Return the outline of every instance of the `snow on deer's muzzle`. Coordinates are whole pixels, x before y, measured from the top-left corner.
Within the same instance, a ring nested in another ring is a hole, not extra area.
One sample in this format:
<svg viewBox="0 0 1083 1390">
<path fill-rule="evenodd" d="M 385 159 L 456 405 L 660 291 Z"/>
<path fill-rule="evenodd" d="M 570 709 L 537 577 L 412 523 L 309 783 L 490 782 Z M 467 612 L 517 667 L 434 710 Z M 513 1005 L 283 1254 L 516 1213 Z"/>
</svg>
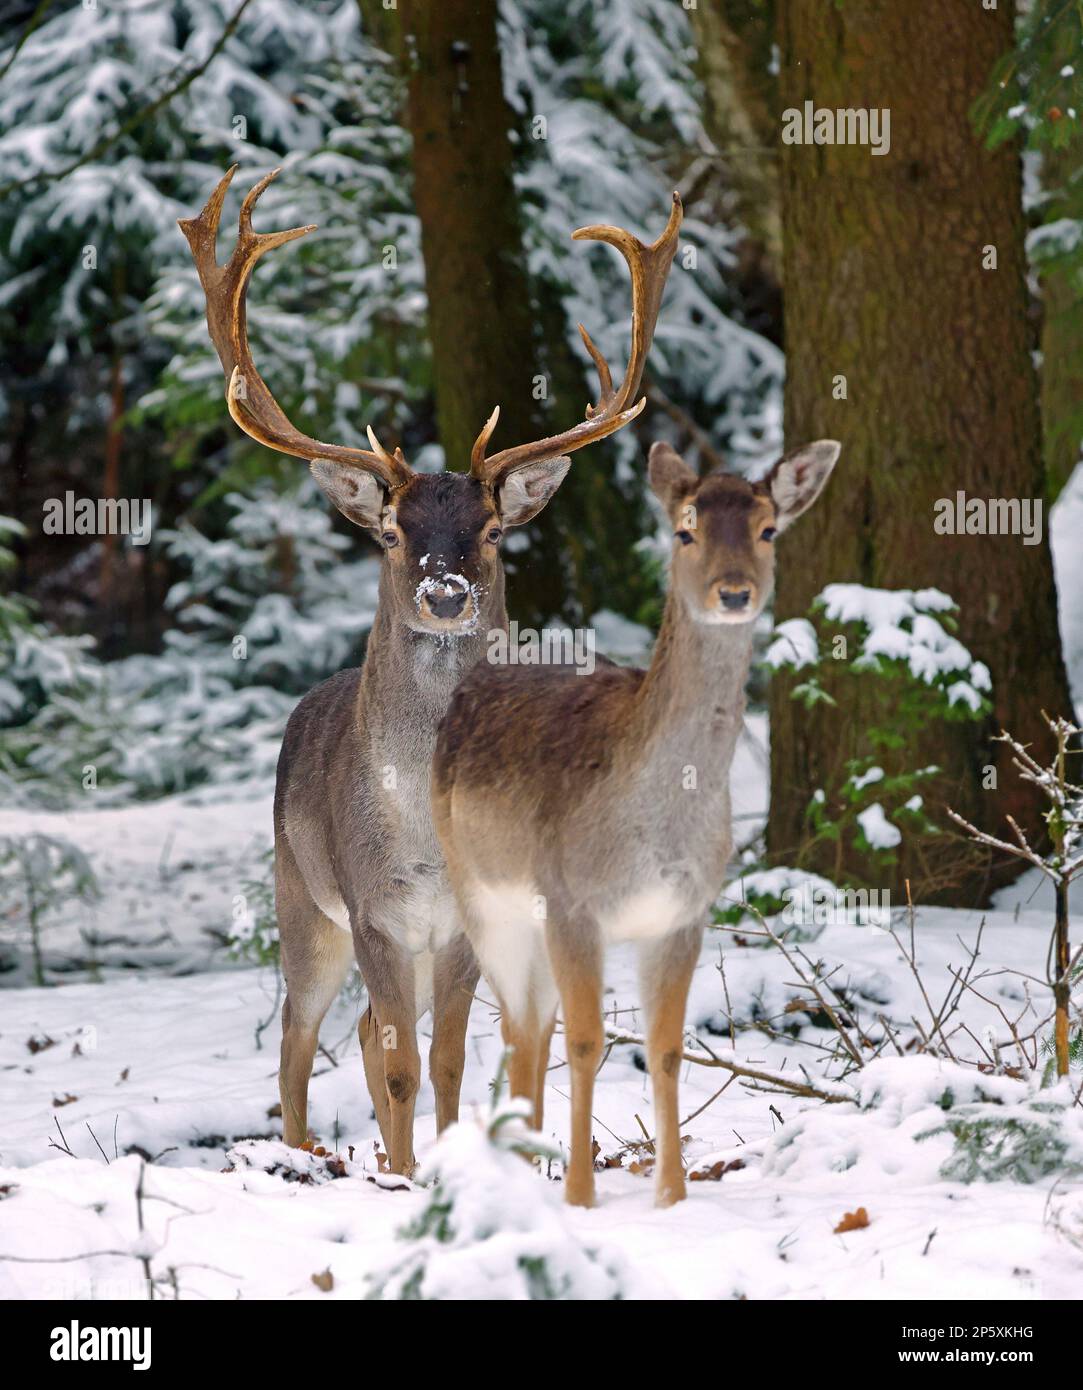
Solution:
<svg viewBox="0 0 1083 1390">
<path fill-rule="evenodd" d="M 477 605 L 475 588 L 464 576 L 457 574 L 445 574 L 439 577 L 426 577 L 418 584 L 415 596 L 419 615 L 440 630 L 458 629 L 465 630 L 477 622 Z"/>
</svg>

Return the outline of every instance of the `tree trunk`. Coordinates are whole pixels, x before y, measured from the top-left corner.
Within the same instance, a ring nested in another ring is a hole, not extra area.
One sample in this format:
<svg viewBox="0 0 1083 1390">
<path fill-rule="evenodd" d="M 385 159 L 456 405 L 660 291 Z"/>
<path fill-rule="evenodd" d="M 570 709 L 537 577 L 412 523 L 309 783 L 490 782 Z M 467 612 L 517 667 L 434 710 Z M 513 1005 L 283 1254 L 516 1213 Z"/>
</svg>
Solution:
<svg viewBox="0 0 1083 1390">
<path fill-rule="evenodd" d="M 703 88 L 703 124 L 718 154 L 731 204 L 729 211 L 746 229 L 761 253 L 764 273 L 779 278 L 782 255 L 777 159 L 778 133 L 775 84 L 769 70 L 770 30 L 762 7 L 745 0 L 704 0 L 688 13 L 697 47 L 697 69 Z"/>
<path fill-rule="evenodd" d="M 560 304 L 535 296 L 528 273 L 513 179 L 514 150 L 510 134 L 516 118 L 504 99 L 497 31 L 497 0 L 399 0 L 397 34 L 375 0 L 366 0 L 362 7 L 369 32 L 378 43 L 395 47 L 407 83 L 407 122 L 412 135 L 415 200 L 421 224 L 439 437 L 449 469 L 466 469 L 474 440 L 495 404 L 502 408 L 492 450 L 552 433 L 580 420 L 589 394 L 581 370 L 564 343 L 567 327 Z M 593 445 L 587 457 L 576 461 L 560 492 L 527 532 L 529 544 L 507 555 L 509 608 L 520 621 L 536 623 L 558 615 L 577 619 L 607 605 L 628 613 L 638 589 L 627 577 L 627 556 L 638 533 L 639 505 L 615 488 L 611 452 Z"/>
<path fill-rule="evenodd" d="M 1001 827 L 1005 812 L 1034 828 L 1039 808 L 1025 785 L 1008 773 L 1007 756 L 989 737 L 1002 726 L 1043 748 L 1048 735 L 1039 713 L 1071 710 L 1058 632 L 1056 597 L 1047 539 L 1028 547 L 1019 536 L 944 536 L 933 532 L 934 503 L 963 489 L 969 497 L 1042 498 L 1044 487 L 1037 389 L 1027 308 L 1018 150 L 985 151 L 967 116 L 996 59 L 1012 42 L 1013 6 L 989 10 L 961 0 L 918 6 L 891 0 L 793 0 L 780 11 L 780 108 L 889 108 L 890 152 L 876 157 L 867 145 L 783 144 L 781 160 L 787 372 L 784 425 L 790 446 L 823 436 L 843 441 L 840 463 L 813 520 L 781 545 L 776 617 L 802 615 L 825 583 L 846 580 L 884 588 L 940 587 L 959 603 L 959 638 L 992 670 L 994 713 L 988 724 L 937 724 L 911 736 L 898 764 L 913 769 L 934 763 L 944 769 L 933 814 L 947 801 L 981 828 Z M 794 860 L 806 835 L 804 817 L 811 795 L 871 724 L 892 722 L 873 686 L 841 708 L 808 711 L 790 698 L 793 681 L 776 678 L 771 695 L 771 809 L 767 843 L 773 855 Z M 904 839 L 895 890 L 907 874 L 926 892 L 953 881 L 952 901 L 983 901 L 993 883 L 987 869 L 965 862 L 957 841 L 946 835 L 931 868 Z M 848 850 L 841 870 L 869 880 L 869 867 Z M 983 768 L 997 766 L 999 790 L 982 791 Z M 996 248 L 996 269 L 982 268 L 988 247 Z M 839 377 L 845 378 L 846 400 L 832 395 Z"/>
</svg>

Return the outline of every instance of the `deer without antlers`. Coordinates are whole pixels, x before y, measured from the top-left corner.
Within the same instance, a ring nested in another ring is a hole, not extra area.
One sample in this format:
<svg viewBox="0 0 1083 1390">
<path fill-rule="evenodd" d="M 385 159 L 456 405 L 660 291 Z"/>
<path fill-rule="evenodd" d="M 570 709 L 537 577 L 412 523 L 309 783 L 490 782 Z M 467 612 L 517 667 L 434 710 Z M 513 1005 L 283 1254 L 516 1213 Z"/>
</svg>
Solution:
<svg viewBox="0 0 1083 1390">
<path fill-rule="evenodd" d="M 407 1174 L 413 1167 L 413 1114 L 421 1074 L 415 1024 L 430 1007 L 434 1016 L 430 1062 L 438 1130 L 457 1118 L 468 1013 L 479 973 L 469 943 L 461 933 L 431 818 L 429 780 L 437 727 L 459 678 L 484 654 L 486 632 L 507 627 L 500 542 L 504 529 L 526 523 L 544 507 L 569 469 L 571 453 L 627 425 L 644 406 L 636 397 L 683 215 L 676 193 L 666 230 L 648 247 L 620 228 L 593 225 L 573 233 L 574 238 L 606 241 L 621 251 L 633 275 L 632 348 L 623 381 L 614 389 L 608 367 L 584 329 L 580 330 L 600 376 L 600 396 L 583 421 L 561 433 L 486 455 L 499 415 L 495 409 L 475 442 L 467 473 L 415 474 L 399 450 L 388 452 L 368 428 L 370 450 L 319 442 L 292 426 L 255 367 L 247 340 L 245 301 L 253 266 L 266 251 L 304 235 L 311 227 L 261 234 L 252 230 L 252 209 L 275 173 L 258 182 L 242 202 L 238 243 L 225 267 L 215 260 L 216 232 L 234 168 L 222 179 L 199 216 L 182 222 L 206 296 L 208 328 L 225 373 L 230 414 L 243 431 L 270 447 L 308 460 L 315 479 L 338 510 L 373 536 L 383 549 L 378 606 L 363 667 L 333 676 L 301 700 L 287 726 L 278 768 L 274 810 L 276 902 L 286 989 L 280 1074 L 284 1137 L 293 1146 L 307 1139 L 307 1092 L 321 1022 L 355 957 L 368 991 L 368 1005 L 359 1025 L 365 1075 L 392 1170 Z"/>
<path fill-rule="evenodd" d="M 591 1122 L 593 1084 L 603 1047 L 601 1000 L 604 947 L 611 942 L 638 942 L 657 1133 L 656 1200 L 665 1206 L 685 1196 L 678 1129 L 677 1088 L 687 995 L 701 946 L 704 920 L 720 889 L 732 846 L 729 771 L 742 720 L 754 622 L 769 597 L 774 575 L 773 538 L 814 502 L 835 464 L 840 445 L 821 440 L 779 461 L 761 484 L 723 473 L 700 478 L 664 443 L 651 447 L 649 481 L 675 528 L 671 583 L 658 640 L 647 672 L 601 663 L 590 676 L 565 666 L 477 666 L 460 684 L 441 726 L 433 768 L 433 814 L 464 927 L 501 1006 L 511 1091 L 533 1102 L 535 1128 L 542 1124 L 544 1080 L 558 1001 L 562 1010 L 572 1097 L 571 1153 L 565 1189 L 568 1202 L 590 1206 L 594 1193 Z"/>
</svg>

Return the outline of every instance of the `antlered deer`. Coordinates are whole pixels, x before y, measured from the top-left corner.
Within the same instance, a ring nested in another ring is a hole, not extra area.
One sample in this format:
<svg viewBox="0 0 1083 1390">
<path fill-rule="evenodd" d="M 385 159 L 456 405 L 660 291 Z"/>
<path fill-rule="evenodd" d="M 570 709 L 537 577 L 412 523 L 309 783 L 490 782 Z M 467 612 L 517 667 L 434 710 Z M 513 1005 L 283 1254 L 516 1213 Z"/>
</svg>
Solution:
<svg viewBox="0 0 1083 1390">
<path fill-rule="evenodd" d="M 700 479 L 667 444 L 650 449 L 649 482 L 675 528 L 671 583 L 653 659 L 645 672 L 604 663 L 588 676 L 568 667 L 477 665 L 458 687 L 440 729 L 432 777 L 434 818 L 466 932 L 501 1007 L 512 1094 L 532 1100 L 535 1126 L 541 1126 L 544 1080 L 558 1001 L 561 1006 L 571 1078 L 572 1128 L 565 1197 L 574 1204 L 591 1205 L 594 1193 L 591 1123 L 593 1082 L 603 1049 L 601 998 L 604 948 L 612 942 L 637 942 L 657 1129 L 656 1201 L 668 1206 L 685 1192 L 678 1128 L 677 1087 L 688 989 L 703 938 L 703 922 L 722 885 L 731 849 L 730 766 L 742 719 L 754 624 L 770 595 L 774 572 L 773 538 L 814 502 L 835 464 L 841 446 L 822 440 L 781 459 L 762 483 L 720 473 Z"/>
<path fill-rule="evenodd" d="M 307 1093 L 320 1025 L 355 956 L 370 1001 L 358 1027 L 366 1077 L 392 1171 L 406 1174 L 413 1168 L 413 1113 L 420 1072 L 415 1023 L 430 1006 L 434 1015 L 430 1065 L 440 1130 L 457 1117 L 468 1013 L 479 972 L 461 931 L 431 819 L 429 781 L 437 725 L 461 676 L 483 655 L 487 632 L 507 627 L 499 543 L 504 529 L 527 522 L 542 509 L 567 473 L 572 452 L 627 425 L 645 405 L 635 400 L 683 215 L 677 194 L 663 235 L 649 247 L 615 226 L 590 226 L 572 237 L 608 242 L 624 255 L 632 277 L 632 348 L 623 382 L 614 390 L 608 366 L 582 326 L 580 332 L 600 375 L 600 396 L 583 421 L 562 433 L 485 456 L 500 410 L 496 408 L 475 441 L 468 473 L 414 474 L 397 448 L 391 455 L 368 429 L 371 450 L 321 443 L 292 427 L 254 366 L 247 341 L 245 299 L 252 268 L 264 252 L 305 234 L 311 226 L 260 235 L 252 230 L 252 209 L 274 173 L 257 183 L 242 203 L 238 243 L 225 267 L 216 265 L 215 236 L 233 169 L 222 179 L 198 218 L 182 221 L 206 296 L 208 328 L 226 375 L 229 412 L 244 432 L 270 447 L 308 460 L 317 482 L 341 513 L 376 537 L 383 549 L 378 606 L 363 668 L 342 672 L 307 694 L 290 717 L 279 762 L 274 809 L 276 902 L 286 989 L 280 1071 L 284 1138 L 295 1146 L 307 1137 Z"/>
</svg>

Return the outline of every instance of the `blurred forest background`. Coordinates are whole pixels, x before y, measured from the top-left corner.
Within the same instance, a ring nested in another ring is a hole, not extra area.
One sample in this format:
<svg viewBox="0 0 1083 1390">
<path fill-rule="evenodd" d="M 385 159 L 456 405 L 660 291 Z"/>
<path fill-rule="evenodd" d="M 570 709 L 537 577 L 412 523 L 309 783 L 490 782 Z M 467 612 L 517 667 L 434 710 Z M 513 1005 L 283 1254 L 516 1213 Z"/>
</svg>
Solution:
<svg viewBox="0 0 1083 1390">
<path fill-rule="evenodd" d="M 678 187 L 687 215 L 648 370 L 649 408 L 634 426 L 577 458 L 557 499 L 509 549 L 510 612 L 522 622 L 593 622 L 627 656 L 660 615 L 663 563 L 644 489 L 645 447 L 665 435 L 697 466 L 760 470 L 788 446 L 826 435 L 843 441 L 843 458 L 812 530 L 781 546 L 777 618 L 801 617 L 829 582 L 950 594 L 959 642 L 991 672 L 991 690 L 966 720 L 896 716 L 900 690 L 888 680 L 847 688 L 828 670 L 810 700 L 807 672 L 779 670 L 771 684 L 771 816 L 762 853 L 858 882 L 884 877 L 878 850 L 929 893 L 980 900 L 996 877 L 934 826 L 887 846 L 809 822 L 818 792 L 837 796 L 836 828 L 859 801 L 844 779 L 865 755 L 888 767 L 899 808 L 913 803 L 915 770 L 939 767 L 936 796 L 987 827 L 1008 811 L 1035 822 L 1026 788 L 1005 776 L 997 804 L 982 794 L 986 767 L 1005 767 L 993 733 L 1040 738 L 1040 710 L 1071 711 L 1049 542 L 933 533 L 933 502 L 955 494 L 1054 501 L 1071 482 L 1083 433 L 1083 23 L 1078 5 L 1046 0 L 988 10 L 971 0 L 439 0 L 15 0 L 5 6 L 0 44 L 0 477 L 0 795 L 11 806 L 79 805 L 90 764 L 101 805 L 267 775 L 291 704 L 318 680 L 358 659 L 375 602 L 376 552 L 323 503 L 301 463 L 263 450 L 230 424 L 196 275 L 175 219 L 195 213 L 230 163 L 242 192 L 274 165 L 284 170 L 259 207 L 261 228 L 317 222 L 321 231 L 260 266 L 250 296 L 251 337 L 263 373 L 292 418 L 316 436 L 362 444 L 368 423 L 420 468 L 465 468 L 472 439 L 496 402 L 503 408 L 497 447 L 579 420 L 593 385 L 575 324 L 587 324 L 612 362 L 626 351 L 627 281 L 618 257 L 569 242 L 574 226 L 615 221 L 653 239 Z M 43 504 L 70 491 L 78 497 L 151 499 L 153 543 L 42 533 Z M 804 104 L 891 109 L 891 148 L 783 145 L 782 111 Z"/>
</svg>

